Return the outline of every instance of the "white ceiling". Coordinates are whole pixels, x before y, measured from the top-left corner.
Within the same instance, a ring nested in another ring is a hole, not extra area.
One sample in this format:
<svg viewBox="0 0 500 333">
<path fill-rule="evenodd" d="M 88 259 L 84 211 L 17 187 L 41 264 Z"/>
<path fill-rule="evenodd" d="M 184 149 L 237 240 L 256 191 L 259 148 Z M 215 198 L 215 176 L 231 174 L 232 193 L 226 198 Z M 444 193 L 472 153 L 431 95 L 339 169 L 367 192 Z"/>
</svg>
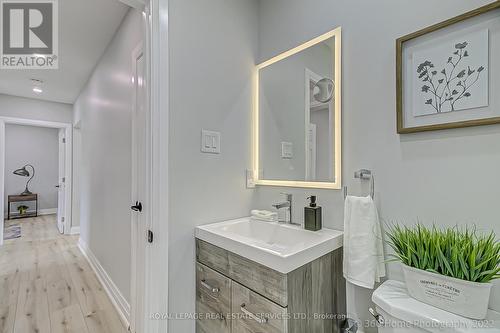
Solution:
<svg viewBox="0 0 500 333">
<path fill-rule="evenodd" d="M 114 35 L 129 7 L 116 0 L 59 0 L 59 70 L 6 70 L 0 69 L 0 93 L 12 95 L 73 104 L 90 76 L 94 68 Z M 42 94 L 38 95 L 33 92 L 32 78 L 44 81 Z"/>
</svg>

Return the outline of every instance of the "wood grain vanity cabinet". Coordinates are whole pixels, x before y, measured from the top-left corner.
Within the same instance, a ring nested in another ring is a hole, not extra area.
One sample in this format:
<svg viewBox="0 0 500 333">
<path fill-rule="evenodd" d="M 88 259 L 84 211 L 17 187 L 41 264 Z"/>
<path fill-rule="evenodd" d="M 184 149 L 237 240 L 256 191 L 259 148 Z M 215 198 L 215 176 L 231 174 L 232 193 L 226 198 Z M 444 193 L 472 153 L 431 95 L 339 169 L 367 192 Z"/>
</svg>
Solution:
<svg viewBox="0 0 500 333">
<path fill-rule="evenodd" d="M 345 288 L 345 281 L 342 275 L 342 248 L 333 251 L 291 272 L 284 274 L 201 240 L 196 239 L 197 274 L 196 281 L 197 312 L 200 316 L 196 326 L 196 333 L 334 333 L 341 332 L 340 327 L 346 311 Z"/>
<path fill-rule="evenodd" d="M 214 332 L 227 333 L 231 333 L 231 319 L 228 315 L 231 310 L 231 280 L 223 275 L 197 262 L 196 273 L 196 313 L 201 315 L 197 320 L 197 333 L 210 333 Z"/>
</svg>

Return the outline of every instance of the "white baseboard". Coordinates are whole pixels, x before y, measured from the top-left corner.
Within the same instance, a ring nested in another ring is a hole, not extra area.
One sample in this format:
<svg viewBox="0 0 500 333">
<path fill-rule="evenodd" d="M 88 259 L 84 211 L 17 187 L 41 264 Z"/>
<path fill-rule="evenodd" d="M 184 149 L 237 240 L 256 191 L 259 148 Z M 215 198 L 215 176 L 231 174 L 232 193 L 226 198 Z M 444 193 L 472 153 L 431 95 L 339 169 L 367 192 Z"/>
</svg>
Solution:
<svg viewBox="0 0 500 333">
<path fill-rule="evenodd" d="M 39 216 L 46 215 L 50 215 L 57 214 L 57 208 L 53 208 L 49 209 L 40 209 L 38 213 Z"/>
<path fill-rule="evenodd" d="M 130 305 L 124 297 L 123 295 L 107 273 L 101 265 L 98 260 L 92 252 L 88 247 L 86 243 L 80 238 L 78 243 L 78 247 L 85 257 L 94 271 L 107 294 L 117 311 L 119 315 L 121 320 L 126 327 L 130 327 Z"/>
<path fill-rule="evenodd" d="M 73 226 L 75 227 L 71 227 L 70 232 L 71 235 L 75 235 L 80 234 L 80 227 L 78 226 Z"/>
</svg>

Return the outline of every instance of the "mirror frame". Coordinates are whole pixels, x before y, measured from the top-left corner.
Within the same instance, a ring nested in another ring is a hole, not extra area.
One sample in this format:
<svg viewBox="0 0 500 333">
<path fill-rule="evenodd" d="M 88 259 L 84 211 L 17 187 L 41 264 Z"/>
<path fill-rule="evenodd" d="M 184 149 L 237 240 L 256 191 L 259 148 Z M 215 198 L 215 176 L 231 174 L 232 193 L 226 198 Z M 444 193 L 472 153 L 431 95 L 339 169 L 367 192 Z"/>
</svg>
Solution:
<svg viewBox="0 0 500 333">
<path fill-rule="evenodd" d="M 341 179 L 342 171 L 341 151 L 342 145 L 342 135 L 341 131 L 342 123 L 341 114 L 342 104 L 341 63 L 341 27 L 337 28 L 295 47 L 255 66 L 253 100 L 254 98 L 253 113 L 253 176 L 255 185 L 275 186 L 309 188 L 332 189 L 342 189 Z M 335 97 L 334 104 L 335 134 L 333 134 L 335 151 L 334 156 L 334 168 L 333 173 L 335 177 L 335 182 L 329 182 L 294 181 L 286 180 L 268 180 L 260 178 L 260 166 L 259 147 L 260 143 L 259 122 L 259 72 L 264 68 L 289 57 L 335 36 L 335 57 L 334 61 L 335 75 Z"/>
</svg>

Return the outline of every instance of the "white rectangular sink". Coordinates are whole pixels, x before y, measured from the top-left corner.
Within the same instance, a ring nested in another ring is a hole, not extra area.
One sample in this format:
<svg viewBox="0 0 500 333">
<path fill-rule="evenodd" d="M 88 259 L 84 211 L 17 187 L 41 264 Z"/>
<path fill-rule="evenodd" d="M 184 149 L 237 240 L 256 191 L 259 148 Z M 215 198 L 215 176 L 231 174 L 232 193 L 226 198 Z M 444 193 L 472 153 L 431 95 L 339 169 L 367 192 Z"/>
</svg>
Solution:
<svg viewBox="0 0 500 333">
<path fill-rule="evenodd" d="M 308 231 L 300 227 L 272 222 L 255 221 L 249 218 L 244 218 L 200 226 L 195 229 L 195 237 L 285 274 L 290 272 L 322 256 L 341 247 L 343 243 L 343 232 L 325 228 L 317 232 Z"/>
</svg>

